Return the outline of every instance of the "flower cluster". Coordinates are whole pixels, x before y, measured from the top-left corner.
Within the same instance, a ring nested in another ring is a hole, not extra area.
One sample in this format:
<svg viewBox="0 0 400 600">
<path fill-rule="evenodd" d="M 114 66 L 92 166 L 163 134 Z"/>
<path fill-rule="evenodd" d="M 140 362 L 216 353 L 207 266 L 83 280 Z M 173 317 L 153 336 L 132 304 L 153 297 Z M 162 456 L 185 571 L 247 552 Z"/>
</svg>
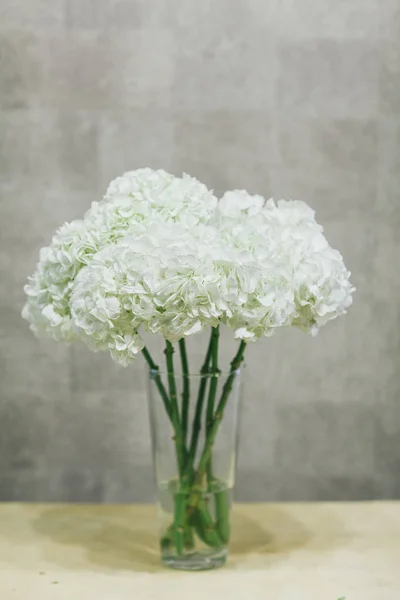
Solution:
<svg viewBox="0 0 400 600">
<path fill-rule="evenodd" d="M 46 334 L 61 340 L 81 339 L 94 350 L 109 350 L 114 359 L 126 366 L 144 348 L 140 331 L 159 333 L 168 340 L 174 341 L 220 323 L 232 327 L 236 338 L 255 340 L 264 335 L 272 335 L 278 327 L 292 325 L 314 333 L 328 321 L 345 312 L 351 303 L 353 288 L 340 253 L 329 246 L 310 208 L 304 202 L 267 201 L 261 196 L 252 196 L 244 191 L 228 191 L 219 201 L 202 183 L 186 175 L 179 179 L 161 170 L 139 169 L 116 179 L 110 185 L 103 200 L 93 205 L 83 218 L 60 227 L 49 246 L 42 249 L 36 271 L 25 288 L 28 297 L 23 313 L 36 334 Z"/>
<path fill-rule="evenodd" d="M 183 222 L 189 227 L 210 220 L 217 206 L 217 200 L 204 184 L 187 175 L 177 178 L 161 170 L 155 171 L 145 168 L 133 172 L 129 172 L 111 182 L 104 198 L 101 202 L 94 202 L 84 218 L 64 224 L 54 235 L 51 245 L 42 249 L 36 271 L 25 288 L 28 299 L 23 310 L 23 317 L 31 323 L 31 328 L 36 335 L 49 335 L 57 340 L 70 341 L 80 337 L 80 332 L 75 326 L 71 318 L 70 299 L 74 281 L 79 271 L 90 262 L 97 252 L 124 237 L 147 231 L 150 225 L 156 222 Z"/>
</svg>

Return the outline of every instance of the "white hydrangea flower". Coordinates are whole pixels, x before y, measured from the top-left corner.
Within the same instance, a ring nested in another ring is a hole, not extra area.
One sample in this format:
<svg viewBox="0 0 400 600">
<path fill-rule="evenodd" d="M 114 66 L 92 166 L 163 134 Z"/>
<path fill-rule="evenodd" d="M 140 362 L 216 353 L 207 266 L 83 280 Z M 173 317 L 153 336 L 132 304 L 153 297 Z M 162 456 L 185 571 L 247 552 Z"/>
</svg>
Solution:
<svg viewBox="0 0 400 600">
<path fill-rule="evenodd" d="M 21 315 L 31 323 L 31 329 L 38 335 L 49 335 L 57 340 L 72 341 L 76 336 L 72 327 L 69 305 L 70 292 L 75 278 L 80 269 L 90 261 L 92 256 L 98 251 L 100 240 L 99 233 L 96 229 L 89 230 L 83 220 L 76 220 L 59 228 L 52 240 L 51 246 L 42 248 L 36 270 L 24 288 L 28 298 Z"/>
<path fill-rule="evenodd" d="M 137 207 L 139 211 L 144 209 L 147 217 L 150 211 L 154 218 L 161 217 L 163 221 L 185 222 L 189 225 L 209 222 L 214 215 L 218 203 L 217 199 L 207 187 L 196 179 L 184 173 L 181 179 L 161 170 L 153 171 L 147 168 L 128 172 L 112 181 L 109 186 L 104 198 L 105 202 L 114 202 L 118 199 L 127 201 L 128 206 Z"/>
<path fill-rule="evenodd" d="M 224 194 L 223 217 L 220 210 L 219 222 L 222 233 L 227 239 L 231 239 L 236 248 L 251 252 L 257 259 L 264 273 L 269 273 L 263 289 L 268 289 L 268 285 L 279 272 L 281 276 L 276 288 L 272 290 L 271 297 L 280 296 L 288 301 L 292 292 L 295 307 L 289 319 L 290 323 L 315 334 L 321 326 L 337 316 L 344 314 L 352 302 L 352 294 L 355 288 L 349 282 L 350 273 L 346 268 L 339 252 L 331 248 L 323 234 L 323 228 L 315 220 L 315 213 L 305 202 L 280 200 L 276 203 L 273 199 L 266 201 L 259 196 L 251 196 L 245 192 L 234 192 Z M 269 328 L 263 332 L 258 328 L 258 334 L 269 335 L 273 332 Z M 233 200 L 234 210 L 230 213 L 228 209 L 228 202 Z M 287 321 L 283 319 L 281 325 L 288 325 Z M 242 211 L 238 205 L 242 199 Z M 258 339 L 257 334 L 250 339 Z"/>
<path fill-rule="evenodd" d="M 255 216 L 261 213 L 265 204 L 265 199 L 259 195 L 250 195 L 246 190 L 233 190 L 225 193 L 220 200 L 218 206 L 218 211 L 222 218 L 237 219 L 241 219 Z"/>
<path fill-rule="evenodd" d="M 153 333 L 159 332 L 167 339 L 176 340 L 201 330 L 206 326 L 216 325 L 223 314 L 225 307 L 224 300 L 218 292 L 219 274 L 216 270 L 225 251 L 217 246 L 217 231 L 210 227 L 200 227 L 195 236 L 193 229 L 176 223 L 162 224 L 155 223 L 147 232 L 139 236 L 122 238 L 117 244 L 108 246 L 95 255 L 91 263 L 80 272 L 75 281 L 71 299 L 71 310 L 75 325 L 83 334 L 82 339 L 92 346 L 94 342 L 98 349 L 109 348 L 113 357 L 124 364 L 132 360 L 142 345 L 138 330 L 142 328 Z M 121 341 L 131 334 L 130 346 L 123 346 Z M 213 261 L 215 257 L 220 259 L 217 266 Z"/>
<path fill-rule="evenodd" d="M 129 235 L 140 235 L 154 222 L 181 221 L 191 225 L 208 220 L 215 210 L 218 201 L 206 187 L 195 179 L 185 175 L 181 179 L 160 170 L 139 169 L 116 179 L 111 183 L 102 202 L 94 202 L 84 218 L 64 225 L 57 231 L 49 247 L 42 249 L 36 271 L 24 288 L 28 298 L 21 315 L 31 323 L 31 329 L 38 335 L 49 335 L 57 340 L 72 341 L 77 335 L 71 320 L 69 303 L 72 284 L 78 273 L 99 250 Z"/>
</svg>

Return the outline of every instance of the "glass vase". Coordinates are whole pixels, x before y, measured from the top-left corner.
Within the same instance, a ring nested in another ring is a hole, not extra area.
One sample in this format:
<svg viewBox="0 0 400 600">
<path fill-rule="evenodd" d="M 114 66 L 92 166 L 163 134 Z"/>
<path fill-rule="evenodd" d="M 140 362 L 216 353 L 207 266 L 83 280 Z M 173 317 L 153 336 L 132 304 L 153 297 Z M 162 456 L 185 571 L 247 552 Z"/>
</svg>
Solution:
<svg viewBox="0 0 400 600">
<path fill-rule="evenodd" d="M 161 559 L 164 564 L 172 568 L 188 570 L 201 570 L 217 568 L 223 565 L 227 559 L 230 534 L 230 518 L 236 465 L 239 413 L 242 383 L 242 373 L 240 369 L 232 369 L 227 373 L 204 373 L 200 374 L 162 373 L 155 369 L 150 371 L 149 386 L 149 402 L 154 472 L 157 491 L 157 502 L 159 514 Z"/>
</svg>

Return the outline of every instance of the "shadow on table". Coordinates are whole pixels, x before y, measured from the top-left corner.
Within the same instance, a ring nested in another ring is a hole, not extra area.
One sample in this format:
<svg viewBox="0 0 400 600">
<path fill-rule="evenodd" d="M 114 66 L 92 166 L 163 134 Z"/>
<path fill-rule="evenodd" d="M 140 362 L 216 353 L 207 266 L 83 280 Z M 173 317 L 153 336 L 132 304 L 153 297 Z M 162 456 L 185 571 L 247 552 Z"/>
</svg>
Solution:
<svg viewBox="0 0 400 600">
<path fill-rule="evenodd" d="M 45 507 L 33 525 L 36 532 L 48 539 L 50 543 L 44 547 L 49 559 L 62 566 L 78 570 L 98 567 L 103 570 L 125 570 L 141 572 L 157 572 L 165 569 L 160 563 L 156 526 L 156 512 L 150 507 L 107 506 L 95 507 L 88 505 L 62 506 Z M 310 538 L 310 533 L 284 509 L 271 505 L 263 519 L 264 523 L 260 524 L 256 517 L 252 518 L 238 511 L 233 514 L 233 534 L 230 549 L 230 564 L 233 568 L 246 567 L 246 563 L 251 561 L 251 568 L 264 567 L 270 563 L 282 560 L 297 548 L 305 545 Z M 271 525 L 267 531 L 266 521 Z M 76 548 L 80 548 L 82 552 L 76 552 Z"/>
</svg>

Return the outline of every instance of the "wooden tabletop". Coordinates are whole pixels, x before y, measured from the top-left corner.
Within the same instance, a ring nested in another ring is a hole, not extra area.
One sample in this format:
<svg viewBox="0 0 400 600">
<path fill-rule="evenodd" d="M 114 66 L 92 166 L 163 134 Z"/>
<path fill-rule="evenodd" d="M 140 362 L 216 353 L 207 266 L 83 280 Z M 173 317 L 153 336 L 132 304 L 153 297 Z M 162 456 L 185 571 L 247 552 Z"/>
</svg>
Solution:
<svg viewBox="0 0 400 600">
<path fill-rule="evenodd" d="M 153 505 L 116 506 L 0 504 L 0 600 L 212 600 L 222 598 L 229 600 L 368 600 L 400 600 L 400 503 L 378 502 L 374 503 L 296 504 L 243 504 L 235 506 L 230 560 L 226 567 L 216 571 L 196 573 L 170 571 L 160 564 L 156 532 L 156 511 Z"/>
</svg>

